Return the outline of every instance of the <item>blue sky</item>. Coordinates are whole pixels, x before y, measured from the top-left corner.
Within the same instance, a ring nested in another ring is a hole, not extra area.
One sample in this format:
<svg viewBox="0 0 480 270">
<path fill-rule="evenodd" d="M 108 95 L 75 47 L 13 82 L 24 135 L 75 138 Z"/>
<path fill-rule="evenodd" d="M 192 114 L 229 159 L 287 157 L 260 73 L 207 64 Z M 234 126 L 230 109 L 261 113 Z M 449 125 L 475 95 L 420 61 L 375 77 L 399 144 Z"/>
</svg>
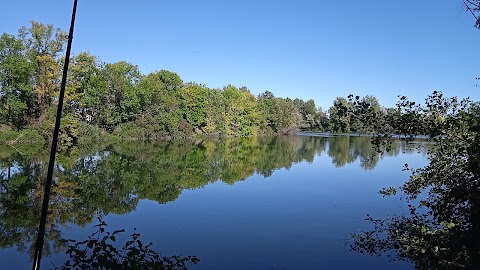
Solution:
<svg viewBox="0 0 480 270">
<path fill-rule="evenodd" d="M 151 0 L 133 1 L 79 0 L 73 48 L 74 53 L 88 51 L 106 62 L 125 60 L 137 65 L 143 73 L 164 69 L 176 72 L 187 82 L 194 81 L 212 87 L 221 87 L 230 83 L 239 87 L 246 86 L 255 94 L 268 90 L 281 97 L 314 99 L 318 107 L 329 108 L 336 96 L 375 94 L 385 106 L 394 106 L 398 95 L 406 95 L 411 99 L 421 101 L 434 90 L 439 90 L 450 96 L 469 97 L 480 100 L 480 88 L 475 88 L 475 77 L 480 77 L 480 30 L 475 29 L 473 17 L 462 9 L 461 0 L 404 0 L 400 1 L 364 0 L 325 1 L 321 0 L 241 0 Z M 38 1 L 17 0 L 3 2 L 0 20 L 0 32 L 16 34 L 18 29 L 32 20 L 49 23 L 68 31 L 72 1 L 64 0 L 52 0 Z"/>
</svg>

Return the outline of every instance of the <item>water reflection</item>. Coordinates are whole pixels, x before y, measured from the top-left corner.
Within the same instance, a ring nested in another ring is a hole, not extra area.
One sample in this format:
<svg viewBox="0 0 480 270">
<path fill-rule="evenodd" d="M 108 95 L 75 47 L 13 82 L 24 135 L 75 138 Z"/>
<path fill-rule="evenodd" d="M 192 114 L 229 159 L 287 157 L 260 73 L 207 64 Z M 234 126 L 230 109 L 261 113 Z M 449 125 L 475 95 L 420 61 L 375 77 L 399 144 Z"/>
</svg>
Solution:
<svg viewBox="0 0 480 270">
<path fill-rule="evenodd" d="M 114 144 L 105 146 L 74 147 L 58 156 L 48 222 L 45 239 L 44 256 L 66 249 L 59 226 L 70 224 L 81 226 L 89 224 L 98 216 L 104 216 L 110 214 L 125 214 L 135 210 L 140 200 L 147 199 L 163 204 L 176 200 L 184 190 L 201 188 L 210 183 L 220 181 L 229 184 L 244 180 L 256 173 L 269 178 L 274 171 L 283 168 L 290 168 L 295 164 L 301 162 L 313 162 L 315 157 L 327 153 L 335 166 L 340 167 L 358 160 L 361 167 L 366 170 L 372 170 L 382 158 L 381 154 L 373 150 L 368 137 L 353 137 L 343 136 L 327 138 L 303 136 L 275 137 L 194 141 L 178 141 L 149 144 L 135 142 Z M 19 252 L 32 254 L 32 244 L 36 236 L 43 188 L 48 157 L 47 151 L 39 148 L 13 149 L 8 147 L 0 149 L 0 248 L 16 247 Z M 402 151 L 416 151 L 414 148 L 398 143 L 389 155 L 396 155 Z"/>
</svg>

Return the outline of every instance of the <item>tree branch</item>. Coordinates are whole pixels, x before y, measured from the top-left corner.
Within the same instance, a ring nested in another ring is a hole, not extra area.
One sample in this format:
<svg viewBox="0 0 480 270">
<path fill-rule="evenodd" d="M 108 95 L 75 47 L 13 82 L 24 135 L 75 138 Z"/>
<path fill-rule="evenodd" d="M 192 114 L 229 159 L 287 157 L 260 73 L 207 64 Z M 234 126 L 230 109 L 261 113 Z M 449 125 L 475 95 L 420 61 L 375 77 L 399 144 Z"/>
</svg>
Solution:
<svg viewBox="0 0 480 270">
<path fill-rule="evenodd" d="M 476 27 L 480 27 L 480 21 L 478 17 L 476 16 L 475 11 L 476 11 L 480 10 L 480 2 L 478 3 L 473 2 L 470 0 L 462 0 L 467 10 L 472 14 L 476 21 Z M 472 6 L 473 4 L 473 8 Z"/>
</svg>

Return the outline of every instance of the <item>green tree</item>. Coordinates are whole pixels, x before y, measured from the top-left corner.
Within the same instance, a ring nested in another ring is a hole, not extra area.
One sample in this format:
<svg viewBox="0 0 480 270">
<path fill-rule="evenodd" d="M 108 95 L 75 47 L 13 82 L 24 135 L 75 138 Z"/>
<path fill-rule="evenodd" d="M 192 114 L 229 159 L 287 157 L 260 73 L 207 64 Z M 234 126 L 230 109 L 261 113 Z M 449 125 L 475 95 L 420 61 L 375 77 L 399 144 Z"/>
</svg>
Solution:
<svg viewBox="0 0 480 270">
<path fill-rule="evenodd" d="M 352 104 L 348 102 L 345 98 L 337 97 L 334 102 L 332 107 L 328 110 L 330 122 L 329 129 L 331 132 L 346 133 L 351 131 L 350 126 L 351 120 L 350 122 L 352 110 Z"/>
<path fill-rule="evenodd" d="M 203 128 L 207 125 L 207 120 L 208 92 L 209 90 L 205 86 L 193 83 L 189 83 L 180 89 L 179 97 L 180 101 L 180 109 L 183 115 L 183 117 L 188 123 L 197 133 L 203 133 Z M 193 130 L 190 130 L 189 132 L 190 134 Z"/>
<path fill-rule="evenodd" d="M 222 90 L 218 89 L 211 89 L 208 93 L 208 101 L 207 116 L 206 125 L 204 129 L 205 133 L 209 135 L 225 135 L 226 133 L 225 127 L 227 127 L 226 122 L 226 103 L 224 94 Z"/>
<path fill-rule="evenodd" d="M 133 121 L 140 111 L 140 101 L 137 95 L 137 86 L 142 77 L 138 67 L 122 60 L 121 62 L 105 65 L 105 75 L 108 82 L 108 90 L 100 117 L 101 125 L 109 130 L 113 130 L 115 126 L 123 122 Z"/>
<path fill-rule="evenodd" d="M 29 28 L 23 27 L 19 30 L 19 37 L 23 42 L 26 49 L 26 55 L 28 59 L 35 67 L 34 87 L 35 97 L 35 106 L 32 107 L 34 116 L 39 117 L 44 114 L 52 103 L 60 88 L 60 54 L 64 49 L 67 39 L 66 33 L 52 25 L 46 25 L 32 20 Z"/>
<path fill-rule="evenodd" d="M 316 113 L 314 121 L 315 121 L 315 127 L 320 131 L 328 131 L 329 125 L 329 121 L 327 113 L 321 107 L 317 109 L 317 113 Z"/>
<path fill-rule="evenodd" d="M 223 89 L 223 99 L 225 102 L 225 110 L 224 114 L 225 118 L 225 129 L 226 135 L 233 136 L 252 136 L 257 134 L 258 130 L 258 116 L 256 99 L 245 86 L 240 89 L 238 89 L 230 84 Z"/>
<path fill-rule="evenodd" d="M 297 110 L 300 114 L 302 118 L 302 122 L 300 126 L 302 130 L 311 130 L 318 129 L 319 127 L 316 120 L 317 116 L 317 108 L 316 108 L 314 100 L 311 99 L 306 102 L 301 99 L 295 98 L 293 102 Z"/>
<path fill-rule="evenodd" d="M 382 110 L 380 105 L 376 97 L 369 95 L 361 98 L 357 95 L 354 99 L 352 94 L 349 96 L 350 110 L 351 110 L 350 115 L 350 128 L 352 132 L 359 133 L 372 133 L 381 131 L 384 127 L 385 123 L 385 117 Z"/>
<path fill-rule="evenodd" d="M 295 105 L 294 101 L 288 98 L 285 99 L 276 97 L 270 92 L 266 91 L 258 96 L 258 103 L 260 116 L 260 129 L 262 133 L 271 134 L 279 134 L 281 135 L 294 133 L 298 131 L 302 120 L 300 114 Z"/>
<path fill-rule="evenodd" d="M 259 123 L 260 129 L 263 134 L 270 134 L 274 133 L 275 128 L 275 120 L 273 115 L 275 112 L 274 104 L 275 100 L 274 94 L 269 91 L 265 91 L 264 93 L 258 95 L 257 99 L 258 101 L 258 110 L 260 113 L 260 119 Z"/>
<path fill-rule="evenodd" d="M 3 34 L 0 38 L 0 119 L 4 124 L 8 124 L 14 126 L 18 129 L 23 128 L 27 123 L 29 112 L 29 107 L 31 108 L 33 104 L 33 90 L 31 82 L 34 74 L 34 66 L 27 58 L 25 45 L 23 44 L 22 40 L 11 35 Z"/>
<path fill-rule="evenodd" d="M 143 126 L 146 128 L 150 138 L 164 138 L 170 136 L 179 137 L 178 127 L 180 122 L 183 117 L 180 108 L 180 99 L 181 79 L 174 73 L 163 70 L 151 73 L 144 77 L 139 84 L 138 91 L 138 95 L 140 100 L 141 114 L 137 119 L 135 123 L 139 126 Z M 173 82 L 169 82 L 168 78 L 174 78 Z"/>
<path fill-rule="evenodd" d="M 178 91 L 179 91 L 183 84 L 183 81 L 177 73 L 165 70 L 160 70 L 157 74 L 157 75 L 160 80 L 164 85 L 165 88 L 170 95 L 174 94 Z"/>
<path fill-rule="evenodd" d="M 439 92 L 435 92 L 421 105 L 410 101 L 403 96 L 396 106 L 402 117 L 395 124 L 393 134 L 403 134 L 412 140 L 415 136 L 423 135 L 435 144 L 429 151 L 429 165 L 415 170 L 406 164 L 405 170 L 411 171 L 411 178 L 399 188 L 390 187 L 381 191 L 382 195 L 393 195 L 401 192 L 409 204 L 409 215 L 397 216 L 382 220 L 371 217 L 366 218 L 375 226 L 373 230 L 353 235 L 352 249 L 361 253 L 380 254 L 389 254 L 395 259 L 406 260 L 414 263 L 416 269 L 476 269 L 480 264 L 480 233 L 480 154 L 480 107 L 467 99 L 459 101 L 455 98 L 446 98 Z M 386 139 L 384 134 L 378 139 Z"/>
<path fill-rule="evenodd" d="M 106 98 L 108 95 L 108 82 L 105 75 L 100 66 L 99 61 L 96 57 L 88 53 L 84 52 L 73 58 L 70 65 L 67 88 L 65 100 L 65 110 L 72 113 L 81 120 L 93 124 L 98 124 L 101 120 L 99 118 L 106 102 Z"/>
</svg>

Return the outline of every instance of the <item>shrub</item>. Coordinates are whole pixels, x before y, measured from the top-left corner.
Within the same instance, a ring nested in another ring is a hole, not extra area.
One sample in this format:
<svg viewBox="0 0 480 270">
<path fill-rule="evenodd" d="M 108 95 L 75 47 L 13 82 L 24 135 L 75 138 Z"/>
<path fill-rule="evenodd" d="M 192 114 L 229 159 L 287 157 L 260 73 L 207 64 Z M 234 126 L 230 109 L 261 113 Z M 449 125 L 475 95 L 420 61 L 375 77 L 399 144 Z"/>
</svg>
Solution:
<svg viewBox="0 0 480 270">
<path fill-rule="evenodd" d="M 108 232 L 105 228 L 107 224 L 99 218 L 99 224 L 94 227 L 99 229 L 86 239 L 85 241 L 67 240 L 69 244 L 66 253 L 69 257 L 63 266 L 54 269 L 68 270 L 73 269 L 146 269 L 185 270 L 192 264 L 197 264 L 200 260 L 195 256 L 179 257 L 181 256 L 163 257 L 157 252 L 151 249 L 152 243 L 144 245 L 139 238 L 140 234 L 134 229 L 131 239 L 124 244 L 122 248 L 118 249 L 114 244 L 116 240 L 116 235 L 125 232 L 123 229 L 112 232 Z"/>
</svg>

